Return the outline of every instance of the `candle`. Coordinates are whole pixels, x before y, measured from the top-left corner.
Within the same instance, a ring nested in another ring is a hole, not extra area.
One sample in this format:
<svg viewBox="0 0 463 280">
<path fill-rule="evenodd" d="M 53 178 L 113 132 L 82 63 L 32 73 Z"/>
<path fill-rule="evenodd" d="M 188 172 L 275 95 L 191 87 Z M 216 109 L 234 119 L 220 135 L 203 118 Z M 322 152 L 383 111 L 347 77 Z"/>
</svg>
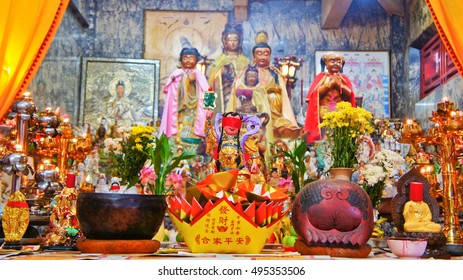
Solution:
<svg viewBox="0 0 463 280">
<path fill-rule="evenodd" d="M 70 173 L 68 173 L 66 177 L 66 187 L 70 188 L 74 188 L 76 187 L 75 182 L 76 184 L 76 174 Z"/>
<path fill-rule="evenodd" d="M 423 183 L 419 182 L 411 182 L 410 185 L 410 200 L 417 202 L 419 202 L 423 201 L 424 185 Z"/>
</svg>

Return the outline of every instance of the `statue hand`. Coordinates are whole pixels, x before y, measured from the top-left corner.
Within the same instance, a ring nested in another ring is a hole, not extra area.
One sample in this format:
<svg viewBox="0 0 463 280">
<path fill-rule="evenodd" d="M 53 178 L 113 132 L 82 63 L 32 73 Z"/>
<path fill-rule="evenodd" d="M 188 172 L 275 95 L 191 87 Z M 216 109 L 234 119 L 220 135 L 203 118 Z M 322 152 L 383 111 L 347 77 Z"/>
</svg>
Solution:
<svg viewBox="0 0 463 280">
<path fill-rule="evenodd" d="M 191 83 L 192 82 L 196 80 L 196 74 L 194 73 L 188 75 L 188 79 Z"/>
</svg>

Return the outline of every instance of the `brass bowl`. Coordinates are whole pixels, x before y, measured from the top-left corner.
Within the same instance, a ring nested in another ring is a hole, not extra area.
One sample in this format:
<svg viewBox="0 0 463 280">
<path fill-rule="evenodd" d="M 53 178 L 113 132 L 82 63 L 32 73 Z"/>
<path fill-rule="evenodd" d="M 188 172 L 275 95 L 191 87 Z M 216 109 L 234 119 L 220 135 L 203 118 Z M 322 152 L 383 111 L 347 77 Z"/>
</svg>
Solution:
<svg viewBox="0 0 463 280">
<path fill-rule="evenodd" d="M 80 227 L 84 236 L 89 239 L 108 240 L 133 240 L 152 239 L 159 229 L 163 221 L 167 208 L 166 197 L 163 195 L 148 195 L 130 194 L 108 193 L 79 193 L 77 199 L 77 217 Z"/>
</svg>

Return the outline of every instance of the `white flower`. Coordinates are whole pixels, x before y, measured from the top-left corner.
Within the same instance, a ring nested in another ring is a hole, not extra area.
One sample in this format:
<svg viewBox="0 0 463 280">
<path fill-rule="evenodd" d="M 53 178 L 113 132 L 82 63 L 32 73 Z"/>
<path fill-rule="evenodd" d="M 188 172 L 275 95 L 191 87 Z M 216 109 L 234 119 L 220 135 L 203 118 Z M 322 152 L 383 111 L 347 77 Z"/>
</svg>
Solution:
<svg viewBox="0 0 463 280">
<path fill-rule="evenodd" d="M 122 138 L 106 138 L 104 141 L 104 152 L 106 153 L 111 152 L 115 152 L 113 153 L 118 154 L 122 153 L 122 148 L 121 144 Z"/>
<path fill-rule="evenodd" d="M 404 167 L 406 162 L 404 158 L 399 154 L 395 152 L 390 150 L 385 149 L 376 153 L 371 163 L 378 166 L 382 166 L 387 174 L 386 178 L 391 178 L 399 174 L 401 170 L 403 170 Z"/>
<path fill-rule="evenodd" d="M 364 166 L 364 167 L 361 171 L 361 176 L 363 176 L 366 185 L 368 185 L 372 186 L 385 179 L 386 175 L 385 171 L 384 170 L 381 166 L 377 166 L 372 164 L 368 164 Z"/>
</svg>

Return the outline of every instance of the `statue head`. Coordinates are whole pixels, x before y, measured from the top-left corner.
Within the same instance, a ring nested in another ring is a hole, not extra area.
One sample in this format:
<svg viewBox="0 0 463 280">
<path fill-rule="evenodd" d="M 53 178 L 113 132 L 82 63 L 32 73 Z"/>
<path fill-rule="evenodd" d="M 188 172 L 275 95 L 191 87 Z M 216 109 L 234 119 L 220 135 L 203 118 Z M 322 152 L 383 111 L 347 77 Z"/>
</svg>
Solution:
<svg viewBox="0 0 463 280">
<path fill-rule="evenodd" d="M 264 31 L 259 31 L 256 35 L 255 44 L 252 50 L 252 55 L 255 63 L 260 67 L 268 67 L 270 64 L 271 48 L 268 44 L 268 37 L 266 32 Z"/>
<path fill-rule="evenodd" d="M 242 118 L 241 114 L 240 114 L 236 112 L 228 112 L 223 115 L 222 124 L 223 131 L 228 135 L 233 136 L 238 135 L 239 132 L 241 128 Z"/>
<path fill-rule="evenodd" d="M 253 87 L 259 83 L 259 73 L 257 67 L 252 65 L 248 65 L 248 67 L 245 72 L 245 85 L 248 86 Z"/>
<path fill-rule="evenodd" d="M 226 53 L 241 53 L 242 51 L 243 32 L 242 25 L 238 23 L 227 23 L 223 32 L 222 33 L 223 52 Z"/>
<path fill-rule="evenodd" d="M 122 98 L 124 94 L 125 88 L 125 84 L 123 80 L 119 80 L 116 85 L 116 90 L 118 98 Z"/>
<path fill-rule="evenodd" d="M 188 69 L 194 69 L 196 66 L 196 64 L 199 60 L 201 55 L 200 55 L 199 51 L 195 48 L 183 48 L 180 53 L 180 57 L 179 61 L 181 62 L 183 68 Z"/>
<path fill-rule="evenodd" d="M 331 53 L 329 54 L 323 55 L 320 62 L 322 71 L 324 71 L 325 67 L 326 65 L 326 67 L 330 73 L 342 73 L 342 69 L 345 63 L 345 57 L 339 54 L 335 53 Z"/>
</svg>

